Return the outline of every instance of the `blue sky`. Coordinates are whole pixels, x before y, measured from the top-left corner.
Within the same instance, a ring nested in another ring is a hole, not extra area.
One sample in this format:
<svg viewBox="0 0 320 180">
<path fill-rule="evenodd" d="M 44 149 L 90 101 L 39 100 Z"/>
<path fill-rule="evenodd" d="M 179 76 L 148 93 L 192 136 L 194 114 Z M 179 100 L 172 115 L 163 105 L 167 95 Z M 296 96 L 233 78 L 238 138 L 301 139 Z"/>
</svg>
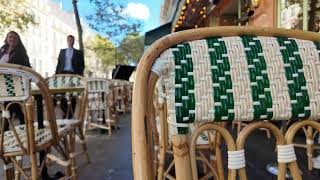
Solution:
<svg viewBox="0 0 320 180">
<path fill-rule="evenodd" d="M 162 0 L 119 0 L 115 2 L 120 2 L 127 7 L 128 10 L 128 14 L 135 17 L 135 18 L 139 18 L 144 22 L 144 26 L 142 29 L 143 32 L 145 32 L 155 28 L 159 26 L 160 9 L 162 2 Z M 80 16 L 84 18 L 87 14 L 88 15 L 95 10 L 90 5 L 90 0 L 78 0 L 78 8 Z M 55 2 L 59 2 L 61 1 L 63 5 L 63 9 L 68 11 L 73 10 L 72 4 L 71 0 L 51 0 Z M 148 14 L 149 11 L 149 16 Z"/>
</svg>

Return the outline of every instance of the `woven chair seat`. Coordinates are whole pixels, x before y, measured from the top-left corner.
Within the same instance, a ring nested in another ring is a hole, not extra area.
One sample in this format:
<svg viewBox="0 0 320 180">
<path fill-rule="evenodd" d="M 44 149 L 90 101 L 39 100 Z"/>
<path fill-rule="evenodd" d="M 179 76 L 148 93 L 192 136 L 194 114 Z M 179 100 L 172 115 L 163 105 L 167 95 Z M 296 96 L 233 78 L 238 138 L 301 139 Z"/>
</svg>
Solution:
<svg viewBox="0 0 320 180">
<path fill-rule="evenodd" d="M 201 40 L 192 41 L 177 45 L 164 51 L 153 65 L 152 71 L 156 73 L 163 82 L 162 86 L 165 90 L 165 95 L 168 111 L 168 123 L 172 126 L 177 127 L 173 134 L 189 132 L 189 124 L 195 122 L 245 121 L 276 120 L 292 120 L 309 119 L 316 120 L 320 118 L 320 94 L 320 58 L 320 42 L 280 37 L 242 36 L 232 36 L 230 37 L 214 37 Z"/>
<path fill-rule="evenodd" d="M 52 139 L 52 135 L 49 127 L 45 124 L 44 128 L 39 129 L 37 123 L 34 123 L 35 133 L 35 139 L 36 145 L 40 146 L 50 142 Z M 4 134 L 4 151 L 5 153 L 21 151 L 22 149 L 14 135 L 14 131 L 5 131 Z M 15 127 L 17 133 L 20 139 L 20 140 L 24 147 L 27 147 L 27 141 L 26 126 L 24 125 L 20 125 Z M 61 136 L 65 134 L 72 127 L 65 123 L 60 123 L 62 124 L 58 124 L 58 132 Z"/>
<path fill-rule="evenodd" d="M 60 127 L 61 126 L 66 126 L 73 127 L 77 126 L 80 122 L 80 120 L 76 119 L 57 119 L 56 121 L 58 126 Z"/>
</svg>

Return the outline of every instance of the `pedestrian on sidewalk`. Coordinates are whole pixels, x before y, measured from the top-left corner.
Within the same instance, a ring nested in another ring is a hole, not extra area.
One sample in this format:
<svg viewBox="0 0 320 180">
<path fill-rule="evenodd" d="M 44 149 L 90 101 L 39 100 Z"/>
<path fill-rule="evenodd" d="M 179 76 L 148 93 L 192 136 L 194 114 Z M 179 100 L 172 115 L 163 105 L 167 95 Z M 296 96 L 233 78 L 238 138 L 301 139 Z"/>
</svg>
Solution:
<svg viewBox="0 0 320 180">
<path fill-rule="evenodd" d="M 64 49 L 61 49 L 59 55 L 58 59 L 58 63 L 56 67 L 56 74 L 75 74 L 83 76 L 83 72 L 85 67 L 84 60 L 83 52 L 74 48 L 74 44 L 75 38 L 73 35 L 69 35 L 68 34 L 67 39 L 68 48 Z M 67 102 L 65 98 L 61 98 L 61 107 L 63 111 L 64 116 L 65 116 L 67 108 Z M 74 111 L 75 107 L 76 101 L 73 97 L 71 100 L 72 108 Z M 69 117 L 64 117 L 66 118 L 70 118 L 74 115 L 69 113 Z"/>
<path fill-rule="evenodd" d="M 68 34 L 67 39 L 68 48 L 64 49 L 61 49 L 59 55 L 58 59 L 58 63 L 56 67 L 56 74 L 77 74 L 83 76 L 83 72 L 85 67 L 84 60 L 83 52 L 79 50 L 78 50 L 73 47 L 75 39 L 74 36 Z"/>
<path fill-rule="evenodd" d="M 7 63 L 20 65 L 29 67 L 31 68 L 29 61 L 29 56 L 28 58 L 27 52 L 24 46 L 18 33 L 14 31 L 10 31 L 6 36 L 4 43 L 4 44 L 0 49 L 0 64 L 4 64 Z M 14 112 L 16 116 L 19 120 L 20 124 L 24 124 L 24 115 L 21 109 L 21 107 L 17 104 L 12 104 L 10 107 L 10 112 L 11 116 L 12 116 Z M 8 129 L 8 124 L 5 125 L 5 129 Z M 4 104 L 6 105 L 10 102 L 8 102 Z"/>
</svg>

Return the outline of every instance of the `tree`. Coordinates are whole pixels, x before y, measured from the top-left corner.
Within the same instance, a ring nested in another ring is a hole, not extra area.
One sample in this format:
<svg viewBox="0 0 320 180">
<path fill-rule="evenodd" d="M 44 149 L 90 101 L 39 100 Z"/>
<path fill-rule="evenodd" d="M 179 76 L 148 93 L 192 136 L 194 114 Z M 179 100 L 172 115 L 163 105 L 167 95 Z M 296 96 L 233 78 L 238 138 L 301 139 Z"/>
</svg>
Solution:
<svg viewBox="0 0 320 180">
<path fill-rule="evenodd" d="M 21 30 L 25 30 L 27 28 L 28 24 L 36 24 L 34 16 L 31 12 L 26 10 L 25 1 L 23 0 L 0 0 L 0 32 L 8 28 L 16 28 Z"/>
<path fill-rule="evenodd" d="M 118 53 L 125 59 L 129 62 L 137 64 L 139 61 L 144 51 L 144 37 L 139 35 L 138 31 L 134 33 L 131 33 L 125 36 L 125 37 L 121 42 L 118 49 Z"/>
<path fill-rule="evenodd" d="M 83 53 L 84 49 L 83 44 L 83 39 L 82 35 L 83 33 L 80 20 L 77 6 L 77 1 L 79 0 L 72 0 L 72 1 L 74 12 L 75 17 L 77 26 L 78 34 L 79 44 L 79 48 Z"/>
<path fill-rule="evenodd" d="M 94 6 L 95 10 L 94 13 L 88 16 L 87 17 L 90 26 L 99 32 L 100 32 L 108 36 L 107 37 L 115 42 L 119 42 L 125 34 L 133 32 L 138 32 L 141 27 L 141 21 L 136 20 L 126 15 L 125 11 L 125 7 L 116 0 L 89 0 Z"/>
<path fill-rule="evenodd" d="M 97 56 L 100 60 L 104 67 L 107 68 L 115 64 L 116 52 L 116 48 L 114 44 L 106 38 L 105 38 L 100 35 L 96 35 L 94 39 L 90 42 L 87 43 L 87 48 L 93 51 Z"/>
</svg>

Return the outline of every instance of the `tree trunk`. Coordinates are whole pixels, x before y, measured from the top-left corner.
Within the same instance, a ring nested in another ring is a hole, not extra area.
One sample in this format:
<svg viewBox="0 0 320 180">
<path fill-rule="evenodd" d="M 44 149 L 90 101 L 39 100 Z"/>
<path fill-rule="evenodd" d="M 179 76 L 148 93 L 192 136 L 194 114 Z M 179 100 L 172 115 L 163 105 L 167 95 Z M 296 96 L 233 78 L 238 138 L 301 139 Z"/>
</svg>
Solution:
<svg viewBox="0 0 320 180">
<path fill-rule="evenodd" d="M 308 30 L 311 31 L 315 31 L 316 29 L 316 18 L 317 4 L 318 0 L 311 0 L 310 3 L 309 19 L 308 22 Z"/>
<path fill-rule="evenodd" d="M 77 0 L 72 0 L 72 1 L 74 12 L 75 17 L 77 26 L 78 34 L 79 44 L 79 48 L 84 54 L 84 49 L 82 35 L 83 32 L 82 31 L 81 22 L 80 21 L 77 5 Z"/>
</svg>

